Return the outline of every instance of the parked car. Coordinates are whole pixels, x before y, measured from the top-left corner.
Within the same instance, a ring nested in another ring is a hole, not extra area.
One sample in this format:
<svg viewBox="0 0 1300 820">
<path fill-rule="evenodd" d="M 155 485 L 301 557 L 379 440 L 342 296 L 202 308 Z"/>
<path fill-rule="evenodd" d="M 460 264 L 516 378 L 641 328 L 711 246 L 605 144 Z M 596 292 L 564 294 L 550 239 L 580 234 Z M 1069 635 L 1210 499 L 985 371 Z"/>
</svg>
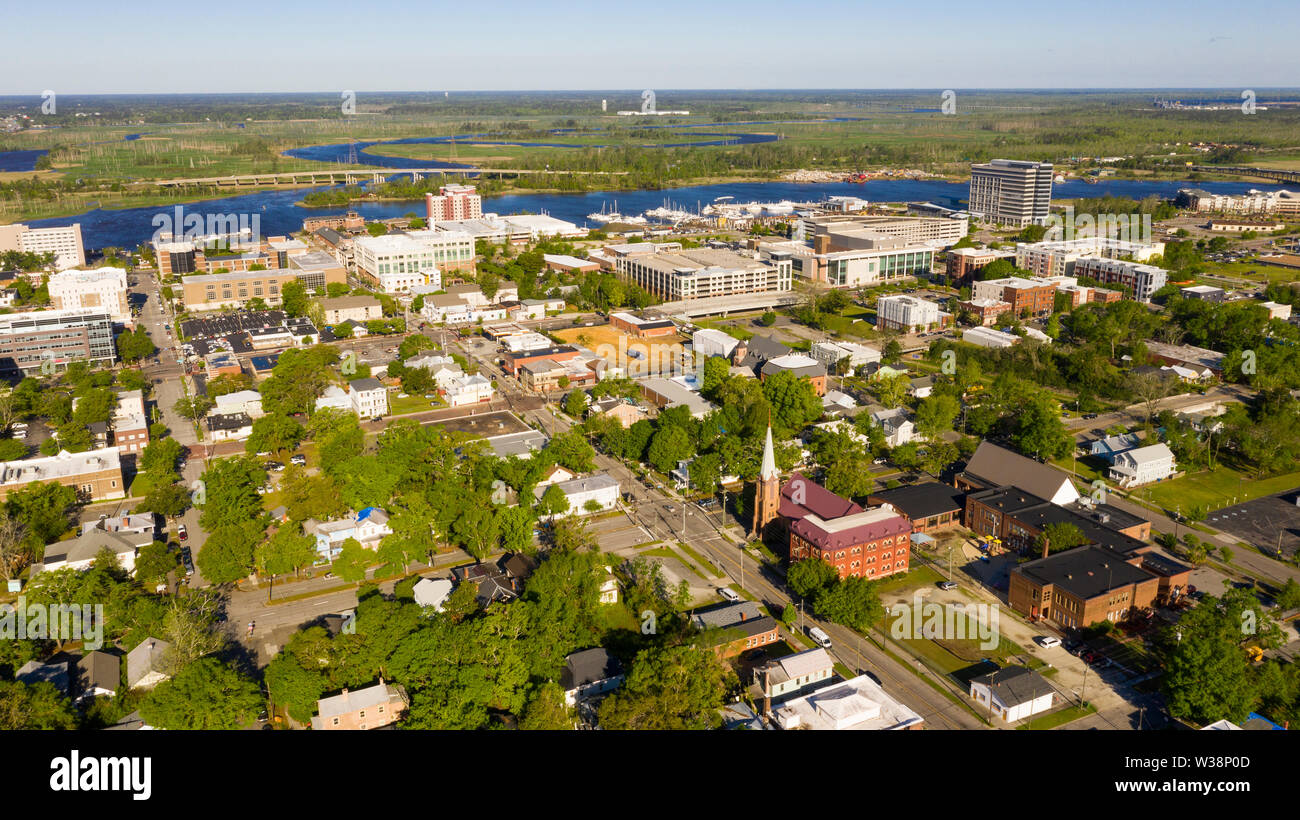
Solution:
<svg viewBox="0 0 1300 820">
<path fill-rule="evenodd" d="M 809 637 L 816 643 L 823 648 L 829 649 L 833 646 L 830 637 L 822 630 L 818 627 L 813 627 L 809 628 L 808 633 Z"/>
<path fill-rule="evenodd" d="M 305 455 L 301 454 L 293 454 L 290 460 L 292 464 L 299 466 L 304 466 L 307 464 Z"/>
<path fill-rule="evenodd" d="M 282 463 L 277 461 L 266 462 L 266 468 L 273 472 L 279 472 L 284 470 L 286 466 Z"/>
<path fill-rule="evenodd" d="M 734 603 L 742 600 L 740 595 L 730 588 L 723 587 L 718 589 L 719 594 L 726 600 Z"/>
<path fill-rule="evenodd" d="M 949 580 L 946 580 L 939 582 L 938 587 L 942 590 L 952 590 L 957 588 L 957 583 L 953 581 Z"/>
<path fill-rule="evenodd" d="M 1040 636 L 1035 639 L 1042 648 L 1053 648 L 1061 645 L 1061 640 L 1054 636 Z"/>
<path fill-rule="evenodd" d="M 191 550 L 186 546 L 180 547 L 180 556 L 187 576 L 194 574 L 195 570 Z"/>
<path fill-rule="evenodd" d="M 187 540 L 188 536 L 186 527 L 183 523 L 178 526 L 177 533 L 178 538 L 182 541 Z"/>
</svg>

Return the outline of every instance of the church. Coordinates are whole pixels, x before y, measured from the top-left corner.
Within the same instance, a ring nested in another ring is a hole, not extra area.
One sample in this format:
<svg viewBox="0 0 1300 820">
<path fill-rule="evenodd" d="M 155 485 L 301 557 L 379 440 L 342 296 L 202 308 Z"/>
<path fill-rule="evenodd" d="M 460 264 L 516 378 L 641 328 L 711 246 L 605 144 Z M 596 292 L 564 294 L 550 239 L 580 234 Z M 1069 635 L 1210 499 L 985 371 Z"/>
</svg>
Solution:
<svg viewBox="0 0 1300 820">
<path fill-rule="evenodd" d="M 865 508 L 830 491 L 797 471 L 782 485 L 775 460 L 770 426 L 767 431 L 761 467 L 755 493 L 752 535 L 757 537 L 778 532 L 788 542 L 790 563 L 807 558 L 822 560 L 835 566 L 841 578 L 858 577 L 874 580 L 907 571 L 910 565 L 911 521 L 891 504 Z"/>
</svg>

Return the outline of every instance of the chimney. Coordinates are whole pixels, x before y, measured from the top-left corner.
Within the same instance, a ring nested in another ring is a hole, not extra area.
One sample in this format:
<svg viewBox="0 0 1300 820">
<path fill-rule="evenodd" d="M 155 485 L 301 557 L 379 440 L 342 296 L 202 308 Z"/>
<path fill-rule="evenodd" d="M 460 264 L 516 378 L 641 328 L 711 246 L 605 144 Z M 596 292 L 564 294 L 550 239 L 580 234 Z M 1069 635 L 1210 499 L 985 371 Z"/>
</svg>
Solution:
<svg viewBox="0 0 1300 820">
<path fill-rule="evenodd" d="M 1042 558 L 1047 558 L 1049 553 L 1050 543 L 1050 539 L 1045 537 L 1044 540 L 1043 547 Z"/>
<path fill-rule="evenodd" d="M 830 244 L 830 238 L 829 234 L 820 234 L 813 237 L 813 251 L 817 254 L 824 254 L 829 252 Z"/>
<path fill-rule="evenodd" d="M 764 676 L 764 702 L 763 709 L 764 715 L 769 715 L 771 712 L 770 674 L 770 668 L 766 666 L 763 668 Z"/>
</svg>

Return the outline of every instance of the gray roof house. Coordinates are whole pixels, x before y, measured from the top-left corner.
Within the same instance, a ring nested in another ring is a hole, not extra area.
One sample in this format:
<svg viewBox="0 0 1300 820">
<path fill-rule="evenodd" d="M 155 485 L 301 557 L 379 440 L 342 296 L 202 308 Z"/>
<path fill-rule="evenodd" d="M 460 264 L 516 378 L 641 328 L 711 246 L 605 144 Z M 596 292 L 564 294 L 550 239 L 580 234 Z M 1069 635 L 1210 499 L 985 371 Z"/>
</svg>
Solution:
<svg viewBox="0 0 1300 820">
<path fill-rule="evenodd" d="M 577 701 L 610 691 L 618 687 L 624 679 L 623 671 L 619 661 L 601 646 L 569 654 L 565 660 L 565 665 L 561 672 L 560 684 L 565 693 L 566 701 L 572 707 Z"/>
<path fill-rule="evenodd" d="M 149 637 L 127 653 L 127 683 L 129 688 L 151 688 L 169 677 L 169 675 L 161 671 L 164 658 L 171 646 L 169 642 Z"/>
<path fill-rule="evenodd" d="M 98 649 L 84 654 L 77 664 L 78 687 L 79 691 L 78 700 L 98 696 L 114 696 L 119 688 L 121 677 L 121 662 L 119 656 Z"/>
<path fill-rule="evenodd" d="M 31 660 L 22 666 L 15 675 L 15 680 L 29 685 L 44 682 L 51 683 L 65 695 L 69 693 L 69 664 L 66 660 L 47 663 L 35 660 Z"/>
</svg>

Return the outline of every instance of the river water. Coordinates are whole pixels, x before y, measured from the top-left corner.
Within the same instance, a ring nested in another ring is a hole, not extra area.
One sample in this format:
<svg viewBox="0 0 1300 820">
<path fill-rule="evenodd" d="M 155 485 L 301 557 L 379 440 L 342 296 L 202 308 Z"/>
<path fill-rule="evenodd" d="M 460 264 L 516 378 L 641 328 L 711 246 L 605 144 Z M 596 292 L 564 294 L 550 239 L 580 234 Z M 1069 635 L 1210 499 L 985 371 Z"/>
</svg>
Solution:
<svg viewBox="0 0 1300 820">
<path fill-rule="evenodd" d="M 597 228 L 585 218 L 589 213 L 615 209 L 624 214 L 639 214 L 667 202 L 692 211 L 723 196 L 732 196 L 737 202 L 818 201 L 837 195 L 858 196 L 874 202 L 926 201 L 955 208 L 968 196 L 968 184 L 918 180 L 873 180 L 863 183 L 796 183 L 782 182 L 726 183 L 655 190 L 600 192 L 569 194 L 507 194 L 484 199 L 484 211 L 503 214 L 544 212 L 557 218 Z M 262 236 L 285 235 L 300 230 L 304 217 L 342 213 L 352 208 L 371 220 L 398 217 L 411 213 L 424 216 L 424 202 L 379 202 L 327 208 L 306 208 L 294 204 L 307 192 L 324 187 L 259 192 L 182 204 L 185 214 L 257 217 Z M 91 250 L 112 246 L 130 248 L 149 241 L 156 229 L 154 218 L 162 213 L 174 218 L 174 205 L 113 210 L 96 209 L 74 216 L 25 221 L 32 227 L 60 226 L 81 223 L 84 246 Z M 1250 189 L 1277 190 L 1283 187 L 1244 182 L 1202 182 L 1109 180 L 1094 184 L 1067 182 L 1053 186 L 1054 199 L 1092 198 L 1107 195 L 1141 198 L 1149 196 L 1173 197 L 1178 189 L 1192 186 L 1218 193 L 1238 194 Z"/>
</svg>

